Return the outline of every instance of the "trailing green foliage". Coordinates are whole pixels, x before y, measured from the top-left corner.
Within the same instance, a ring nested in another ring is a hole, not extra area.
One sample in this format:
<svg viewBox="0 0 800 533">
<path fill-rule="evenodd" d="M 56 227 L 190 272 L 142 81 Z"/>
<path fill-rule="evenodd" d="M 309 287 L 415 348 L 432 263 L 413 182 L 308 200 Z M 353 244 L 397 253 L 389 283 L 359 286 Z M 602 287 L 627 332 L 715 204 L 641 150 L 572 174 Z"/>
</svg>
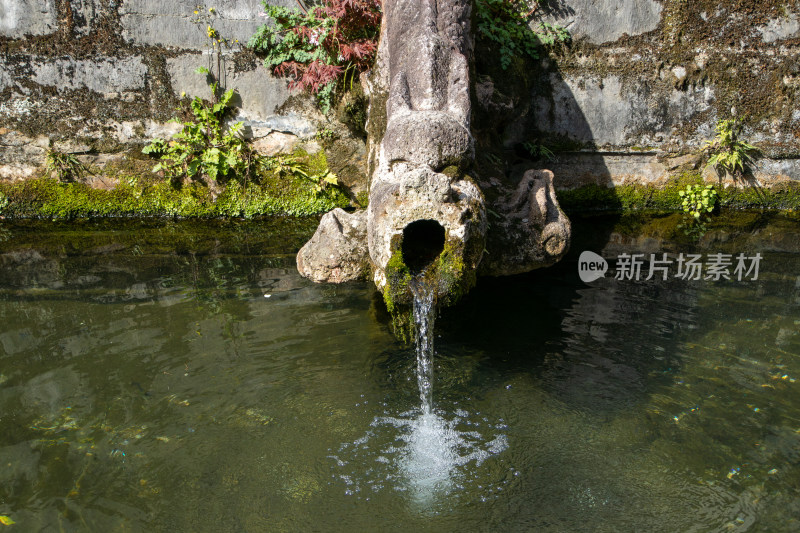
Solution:
<svg viewBox="0 0 800 533">
<path fill-rule="evenodd" d="M 255 51 L 264 55 L 264 63 L 275 75 L 293 78 L 290 87 L 309 91 L 317 97 L 321 109 L 326 113 L 332 106 L 337 92 L 352 86 L 358 75 L 372 66 L 377 47 L 377 42 L 380 30 L 381 10 L 381 0 L 324 0 L 321 4 L 307 10 L 300 5 L 303 10 L 270 5 L 264 0 L 265 15 L 273 21 L 274 25 L 263 25 L 251 39 L 249 44 Z"/>
<path fill-rule="evenodd" d="M 3 211 L 7 206 L 9 203 L 9 199 L 2 193 L 0 193 L 0 215 L 2 215 Z"/>
<path fill-rule="evenodd" d="M 48 149 L 46 156 L 45 170 L 49 173 L 54 174 L 61 181 L 72 181 L 81 177 L 86 168 L 74 155 L 53 149 Z"/>
<path fill-rule="evenodd" d="M 683 211 L 691 215 L 696 219 L 700 218 L 701 214 L 706 213 L 711 213 L 716 205 L 718 195 L 713 185 L 693 185 L 689 184 L 685 189 L 677 192 L 682 199 L 682 207 Z"/>
<path fill-rule="evenodd" d="M 739 139 L 742 129 L 741 119 L 727 119 L 717 123 L 715 139 L 706 142 L 703 150 L 709 154 L 708 166 L 714 167 L 718 172 L 731 174 L 735 177 L 740 177 L 752 168 L 754 157 L 760 153 L 758 148 Z"/>
<path fill-rule="evenodd" d="M 539 7 L 538 2 L 527 0 L 475 0 L 475 17 L 478 35 L 489 40 L 496 46 L 502 68 L 507 69 L 516 57 L 527 56 L 533 59 L 538 59 L 544 46 L 552 45 L 557 42 L 566 42 L 570 40 L 569 32 L 564 28 L 540 21 L 537 30 L 532 30 L 529 23 Z"/>
</svg>

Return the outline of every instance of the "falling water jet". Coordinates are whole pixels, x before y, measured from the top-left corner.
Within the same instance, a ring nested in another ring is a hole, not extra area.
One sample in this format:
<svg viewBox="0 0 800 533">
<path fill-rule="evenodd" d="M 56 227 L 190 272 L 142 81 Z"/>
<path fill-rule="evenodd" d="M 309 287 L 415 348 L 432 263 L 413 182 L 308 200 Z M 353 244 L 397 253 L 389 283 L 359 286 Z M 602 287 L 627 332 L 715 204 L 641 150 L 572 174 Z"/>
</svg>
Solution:
<svg viewBox="0 0 800 533">
<path fill-rule="evenodd" d="M 433 361 L 434 351 L 433 334 L 435 318 L 435 283 L 428 279 L 423 272 L 415 276 L 411 281 L 410 286 L 413 296 L 413 310 L 415 325 L 415 332 L 417 363 L 417 379 L 423 416 L 432 413 Z"/>
</svg>

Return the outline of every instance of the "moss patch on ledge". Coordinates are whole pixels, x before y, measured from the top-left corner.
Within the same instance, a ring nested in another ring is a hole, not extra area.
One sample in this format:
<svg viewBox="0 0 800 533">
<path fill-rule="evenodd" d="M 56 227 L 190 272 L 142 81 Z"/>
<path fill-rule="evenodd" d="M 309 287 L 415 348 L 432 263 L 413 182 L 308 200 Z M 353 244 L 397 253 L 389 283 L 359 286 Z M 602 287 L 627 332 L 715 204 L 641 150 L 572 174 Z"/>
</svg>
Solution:
<svg viewBox="0 0 800 533">
<path fill-rule="evenodd" d="M 62 183 L 54 179 L 42 178 L 12 183 L 0 183 L 0 197 L 8 200 L 0 210 L 0 218 L 33 218 L 66 219 L 97 217 L 119 217 L 123 216 L 197 218 L 238 217 L 250 218 L 268 215 L 311 215 L 350 205 L 346 195 L 338 189 L 330 188 L 315 195 L 313 185 L 308 181 L 292 177 L 270 180 L 264 183 L 244 185 L 231 181 L 215 197 L 205 185 L 194 183 L 177 188 L 167 182 L 151 181 L 129 177 L 121 179 L 118 185 L 111 190 L 95 189 L 80 183 Z"/>
<path fill-rule="evenodd" d="M 574 189 L 556 191 L 559 203 L 567 214 L 589 211 L 629 211 L 646 209 L 659 210 L 681 210 L 682 198 L 677 194 L 688 185 L 703 183 L 701 173 L 694 172 L 681 174 L 673 178 L 663 187 L 654 187 L 643 185 L 624 185 L 613 187 L 602 186 L 593 184 Z M 740 209 L 745 208 L 789 210 L 800 210 L 800 182 L 784 182 L 768 189 L 749 186 L 739 187 L 716 187 L 718 192 L 718 203 L 720 207 Z"/>
</svg>

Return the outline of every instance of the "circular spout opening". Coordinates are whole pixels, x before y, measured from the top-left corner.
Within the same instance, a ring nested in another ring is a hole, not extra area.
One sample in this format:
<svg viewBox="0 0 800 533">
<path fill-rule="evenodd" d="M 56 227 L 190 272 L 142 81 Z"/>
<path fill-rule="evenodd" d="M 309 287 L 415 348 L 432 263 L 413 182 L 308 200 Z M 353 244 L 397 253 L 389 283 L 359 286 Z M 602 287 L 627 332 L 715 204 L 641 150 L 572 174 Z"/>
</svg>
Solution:
<svg viewBox="0 0 800 533">
<path fill-rule="evenodd" d="M 404 228 L 403 233 L 402 250 L 403 260 L 413 274 L 424 271 L 439 255 L 444 248 L 445 236 L 445 228 L 436 221 L 426 219 L 413 222 Z"/>
</svg>

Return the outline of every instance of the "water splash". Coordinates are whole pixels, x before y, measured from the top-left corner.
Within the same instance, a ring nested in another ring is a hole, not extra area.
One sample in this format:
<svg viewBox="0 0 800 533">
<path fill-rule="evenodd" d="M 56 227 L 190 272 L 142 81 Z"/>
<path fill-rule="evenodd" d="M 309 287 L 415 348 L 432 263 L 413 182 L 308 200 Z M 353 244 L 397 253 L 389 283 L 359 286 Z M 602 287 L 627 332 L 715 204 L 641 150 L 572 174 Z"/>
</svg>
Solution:
<svg viewBox="0 0 800 533">
<path fill-rule="evenodd" d="M 420 401 L 420 408 L 396 414 L 389 410 L 374 419 L 368 432 L 352 443 L 345 443 L 330 457 L 336 461 L 334 478 L 344 481 L 348 495 L 368 495 L 388 487 L 409 494 L 416 503 L 428 509 L 442 496 L 478 491 L 482 500 L 507 482 L 508 472 L 503 466 L 481 467 L 486 460 L 503 452 L 508 446 L 504 423 L 491 424 L 487 418 L 459 407 L 450 409 L 435 408 L 433 400 L 435 297 L 435 281 L 418 274 L 409 285 L 414 298 L 413 313 L 416 329 L 416 375 Z"/>
<path fill-rule="evenodd" d="M 366 498 L 385 489 L 389 489 L 408 494 L 411 500 L 423 508 L 429 509 L 445 501 L 452 501 L 470 493 L 470 498 L 487 499 L 500 492 L 512 476 L 503 461 L 491 460 L 508 448 L 505 423 L 488 423 L 482 415 L 458 409 L 448 416 L 442 409 L 431 413 L 421 413 L 417 409 L 402 413 L 375 417 L 365 435 L 353 442 L 343 444 L 330 458 L 336 461 L 334 477 L 345 484 L 348 495 Z"/>
</svg>

